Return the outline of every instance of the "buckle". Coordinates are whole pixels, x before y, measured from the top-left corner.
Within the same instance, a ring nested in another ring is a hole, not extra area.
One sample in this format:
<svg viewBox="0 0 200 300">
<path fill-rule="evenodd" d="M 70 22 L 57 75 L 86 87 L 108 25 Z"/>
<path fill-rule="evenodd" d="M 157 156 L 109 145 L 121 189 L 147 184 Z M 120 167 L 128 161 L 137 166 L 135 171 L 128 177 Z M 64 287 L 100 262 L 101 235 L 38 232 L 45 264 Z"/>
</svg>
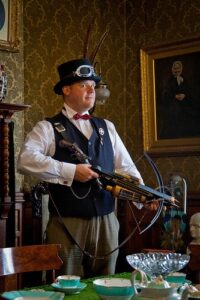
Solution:
<svg viewBox="0 0 200 300">
<path fill-rule="evenodd" d="M 65 128 L 61 123 L 54 123 L 54 125 L 56 129 L 59 133 L 67 130 Z"/>
</svg>

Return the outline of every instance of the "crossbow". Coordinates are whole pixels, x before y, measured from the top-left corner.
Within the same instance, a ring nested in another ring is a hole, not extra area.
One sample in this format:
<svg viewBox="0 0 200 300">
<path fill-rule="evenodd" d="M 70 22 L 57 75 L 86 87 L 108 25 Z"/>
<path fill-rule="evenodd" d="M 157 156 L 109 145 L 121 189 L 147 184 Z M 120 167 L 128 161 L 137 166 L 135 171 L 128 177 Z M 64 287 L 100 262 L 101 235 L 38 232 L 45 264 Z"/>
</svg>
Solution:
<svg viewBox="0 0 200 300">
<path fill-rule="evenodd" d="M 162 200 L 163 205 L 170 206 L 177 206 L 177 200 L 173 197 L 161 191 L 156 190 L 144 185 L 139 182 L 138 178 L 131 176 L 127 175 L 123 175 L 116 173 L 110 173 L 103 170 L 98 166 L 92 166 L 92 169 L 99 174 L 99 179 L 97 179 L 98 188 L 102 188 L 111 192 L 115 197 L 124 199 L 145 204 L 149 203 L 157 199 L 158 201 Z M 70 150 L 72 157 L 82 163 L 86 163 L 90 164 L 89 157 L 78 147 L 76 143 L 71 143 L 63 139 L 60 142 L 60 146 L 64 148 L 68 148 Z"/>
</svg>

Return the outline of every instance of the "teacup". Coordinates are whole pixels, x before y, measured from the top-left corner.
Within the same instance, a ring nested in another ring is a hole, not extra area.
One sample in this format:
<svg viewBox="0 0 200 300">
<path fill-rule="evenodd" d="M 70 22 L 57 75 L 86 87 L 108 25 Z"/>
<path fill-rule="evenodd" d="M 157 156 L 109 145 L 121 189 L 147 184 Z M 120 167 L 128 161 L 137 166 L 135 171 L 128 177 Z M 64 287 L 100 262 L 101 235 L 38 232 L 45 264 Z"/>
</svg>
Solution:
<svg viewBox="0 0 200 300">
<path fill-rule="evenodd" d="M 71 287 L 69 288 L 73 287 L 77 287 L 80 283 L 80 277 L 75 275 L 61 275 L 56 278 L 56 283 L 57 283 L 62 287 L 66 288 Z"/>
</svg>

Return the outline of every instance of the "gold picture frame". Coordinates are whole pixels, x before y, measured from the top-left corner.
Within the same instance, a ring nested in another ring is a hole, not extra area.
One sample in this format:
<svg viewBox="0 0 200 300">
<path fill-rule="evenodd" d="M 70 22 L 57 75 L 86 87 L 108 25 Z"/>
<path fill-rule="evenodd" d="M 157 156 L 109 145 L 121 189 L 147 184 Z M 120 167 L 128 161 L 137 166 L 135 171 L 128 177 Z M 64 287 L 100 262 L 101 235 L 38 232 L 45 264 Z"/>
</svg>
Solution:
<svg viewBox="0 0 200 300">
<path fill-rule="evenodd" d="M 11 51 L 15 52 L 19 50 L 19 41 L 18 37 L 19 23 L 19 0 L 0 0 L 0 50 Z"/>
<path fill-rule="evenodd" d="M 200 74 L 200 38 L 193 38 L 193 39 L 176 43 L 166 44 L 158 46 L 144 48 L 140 50 L 141 74 L 142 102 L 143 138 L 144 150 L 154 156 L 166 156 L 195 155 L 200 152 L 200 86 L 199 82 Z M 181 68 L 178 76 L 174 77 L 177 65 Z M 175 86 L 178 85 L 179 90 L 177 93 Z M 171 88 L 167 88 L 167 84 L 171 84 Z M 171 73 L 172 79 L 168 81 Z M 185 84 L 186 91 L 182 88 Z M 188 82 L 185 80 L 188 75 Z M 192 91 L 190 96 L 189 91 Z M 190 89 L 188 88 L 190 83 Z"/>
</svg>

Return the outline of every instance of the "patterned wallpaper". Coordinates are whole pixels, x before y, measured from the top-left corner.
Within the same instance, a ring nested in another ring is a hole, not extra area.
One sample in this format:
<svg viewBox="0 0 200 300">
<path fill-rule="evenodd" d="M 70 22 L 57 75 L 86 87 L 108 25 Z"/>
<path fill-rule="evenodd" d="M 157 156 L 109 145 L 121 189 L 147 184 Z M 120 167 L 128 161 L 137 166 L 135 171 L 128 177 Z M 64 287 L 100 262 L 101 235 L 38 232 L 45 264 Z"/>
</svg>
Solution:
<svg viewBox="0 0 200 300">
<path fill-rule="evenodd" d="M 0 48 L 0 63 L 5 65 L 5 70 L 7 74 L 8 78 L 7 95 L 4 102 L 11 103 L 24 104 L 24 61 L 23 38 L 23 7 L 22 0 L 15 0 L 15 3 L 19 5 L 15 6 L 18 7 L 18 17 L 15 21 L 18 26 L 18 35 L 17 39 L 19 40 L 19 51 L 16 52 L 4 51 Z M 17 158 L 22 141 L 24 138 L 24 112 L 18 112 L 13 115 L 13 119 L 15 130 L 14 138 L 15 144 L 15 155 Z M 19 190 L 23 184 L 23 177 L 16 174 L 17 190 Z"/>
<path fill-rule="evenodd" d="M 83 43 L 90 20 L 95 16 L 95 20 L 91 35 L 89 47 L 90 54 L 109 24 L 110 32 L 100 50 L 96 59 L 101 64 L 101 73 L 111 92 L 111 96 L 105 105 L 96 106 L 95 114 L 109 119 L 114 122 L 132 157 L 136 159 L 142 156 L 143 146 L 141 92 L 139 51 L 141 47 L 185 39 L 198 35 L 200 28 L 200 0 L 165 0 L 142 0 L 138 1 L 128 0 L 93 0 L 88 4 L 88 0 L 23 0 L 23 12 L 21 18 L 21 25 L 23 15 L 23 38 L 24 48 L 17 54 L 0 53 L 0 59 L 4 58 L 9 70 L 10 80 L 15 83 L 8 95 L 7 102 L 22 102 L 24 97 L 24 102 L 33 106 L 24 112 L 24 127 L 20 115 L 16 116 L 16 129 L 17 151 L 24 138 L 23 130 L 27 133 L 37 121 L 53 114 L 62 107 L 62 100 L 53 91 L 54 84 L 58 81 L 57 66 L 68 60 L 81 57 L 83 52 Z M 177 172 L 185 175 L 189 191 L 200 191 L 200 163 L 199 156 L 186 157 L 165 157 L 154 159 L 158 166 L 165 181 L 167 181 L 170 173 Z M 138 163 L 138 167 L 147 185 L 155 186 L 155 176 L 143 157 Z M 34 182 L 33 178 L 17 175 L 17 188 L 29 189 Z M 24 82 L 23 79 L 23 63 L 24 65 Z"/>
<path fill-rule="evenodd" d="M 172 0 L 165 1 L 159 0 L 148 1 L 144 0 L 142 1 L 130 1 L 126 2 L 127 6 L 127 14 L 126 18 L 127 32 L 126 38 L 127 54 L 127 91 L 132 91 L 127 95 L 126 99 L 130 106 L 127 111 L 131 111 L 132 115 L 131 120 L 127 121 L 126 131 L 127 135 L 126 145 L 132 154 L 137 157 L 142 153 L 141 93 L 140 76 L 139 49 L 149 46 L 158 45 L 164 43 L 173 42 L 199 35 L 200 27 L 200 1 L 184 1 Z M 188 191 L 200 191 L 200 184 L 199 180 L 200 174 L 200 156 L 170 157 L 154 159 L 163 177 L 165 183 L 169 182 L 169 174 L 174 173 L 184 174 L 188 185 Z M 155 175 L 143 159 L 138 165 L 140 170 L 144 176 L 146 185 L 154 185 Z M 141 141 L 138 146 L 134 141 Z M 130 56 L 132 59 L 132 63 L 130 63 Z M 134 124 L 134 128 L 130 124 Z"/>
<path fill-rule="evenodd" d="M 126 110 L 121 111 L 121 107 L 126 107 L 125 90 L 125 50 L 124 45 L 126 32 L 125 31 L 125 6 L 121 0 L 111 2 L 107 1 L 91 1 L 88 7 L 88 1 L 79 0 L 75 1 L 68 0 L 62 1 L 38 1 L 24 0 L 24 28 L 25 32 L 24 36 L 25 72 L 25 102 L 31 104 L 32 108 L 27 111 L 25 115 L 25 131 L 28 132 L 37 121 L 47 116 L 51 116 L 62 107 L 62 98 L 54 94 L 53 89 L 54 84 L 58 81 L 57 66 L 65 61 L 83 56 L 83 46 L 88 26 L 94 15 L 95 19 L 91 34 L 88 50 L 88 56 L 94 50 L 101 36 L 110 25 L 110 32 L 101 48 L 96 58 L 98 72 L 100 68 L 104 81 L 108 83 L 111 91 L 111 97 L 106 105 L 97 108 L 95 113 L 110 119 L 116 123 L 121 134 L 125 136 L 126 128 Z M 26 183 L 32 182 L 32 178 L 25 178 Z M 120 110 L 121 115 L 117 114 Z"/>
</svg>

